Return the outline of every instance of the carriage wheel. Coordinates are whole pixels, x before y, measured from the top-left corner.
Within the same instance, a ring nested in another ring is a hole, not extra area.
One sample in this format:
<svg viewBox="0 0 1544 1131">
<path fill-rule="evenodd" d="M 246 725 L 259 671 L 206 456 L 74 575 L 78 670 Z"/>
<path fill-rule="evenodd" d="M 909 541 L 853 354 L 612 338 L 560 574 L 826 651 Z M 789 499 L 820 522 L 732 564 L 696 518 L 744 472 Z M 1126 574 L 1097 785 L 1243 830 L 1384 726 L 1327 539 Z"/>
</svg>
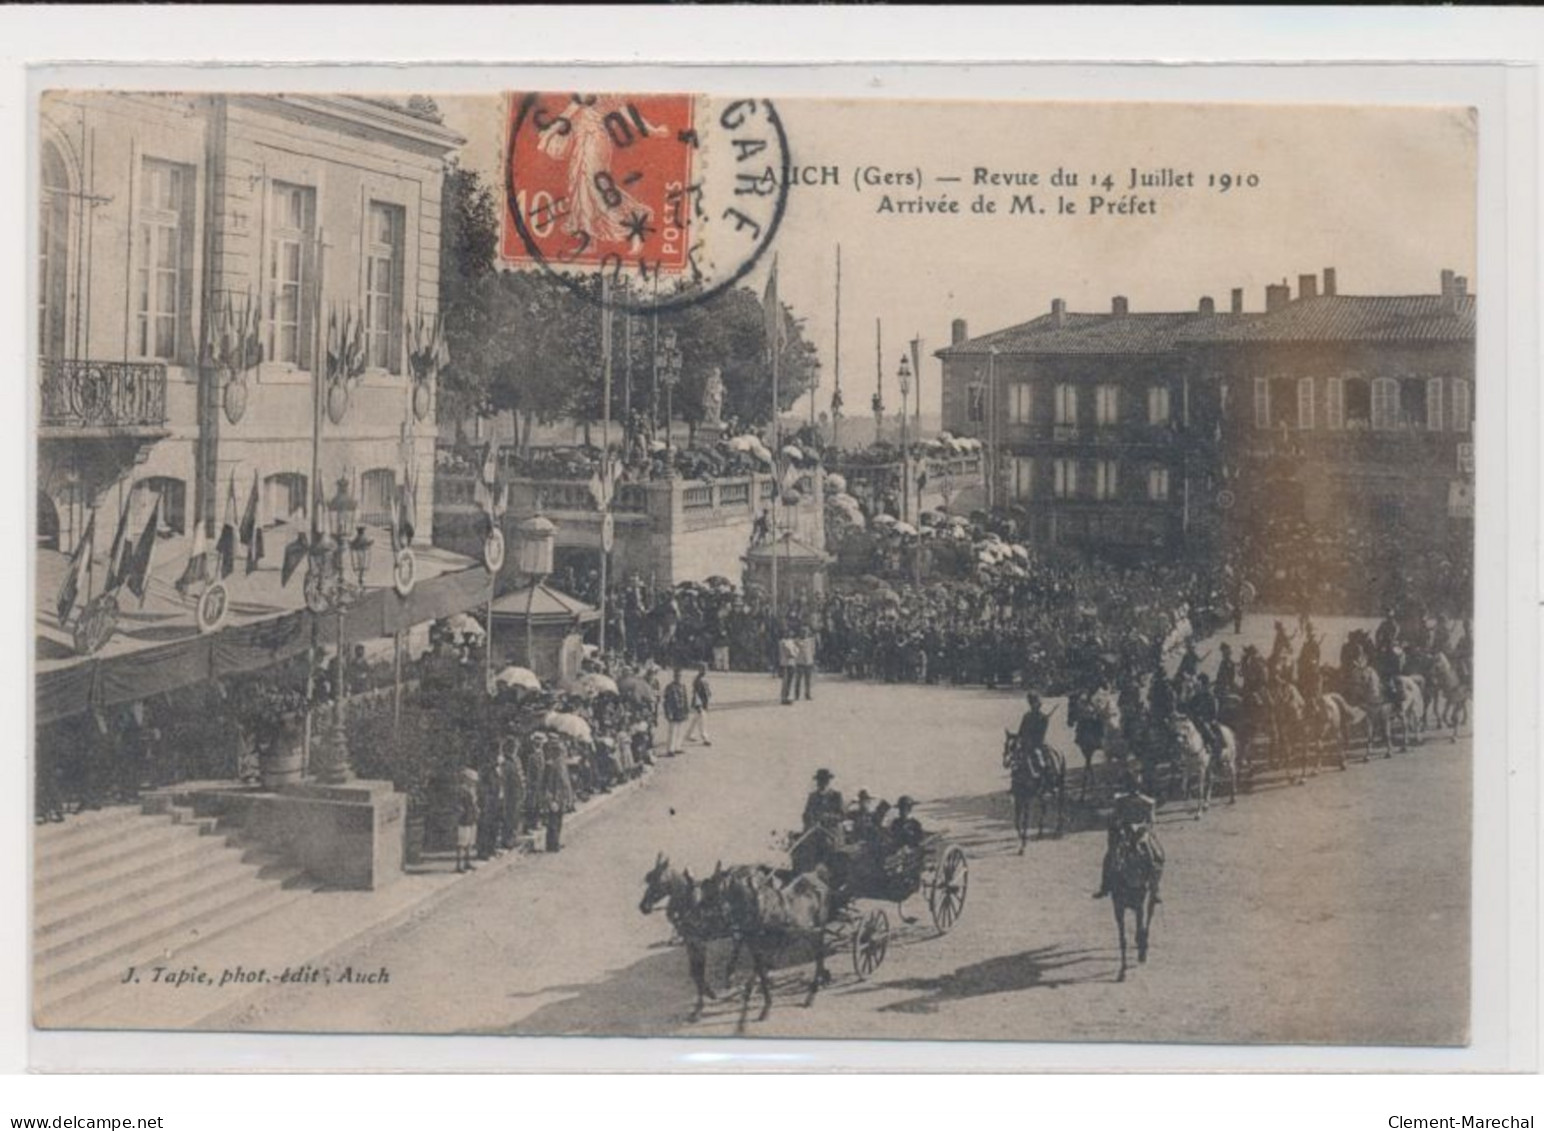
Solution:
<svg viewBox="0 0 1544 1131">
<path fill-rule="evenodd" d="M 935 871 L 928 893 L 929 906 L 935 926 L 942 933 L 947 933 L 962 914 L 968 891 L 968 861 L 963 850 L 957 847 L 950 847 Z"/>
<path fill-rule="evenodd" d="M 882 964 L 887 952 L 890 930 L 888 917 L 883 909 L 873 909 L 862 919 L 853 934 L 851 948 L 854 971 L 860 980 L 865 979 L 876 971 Z"/>
</svg>

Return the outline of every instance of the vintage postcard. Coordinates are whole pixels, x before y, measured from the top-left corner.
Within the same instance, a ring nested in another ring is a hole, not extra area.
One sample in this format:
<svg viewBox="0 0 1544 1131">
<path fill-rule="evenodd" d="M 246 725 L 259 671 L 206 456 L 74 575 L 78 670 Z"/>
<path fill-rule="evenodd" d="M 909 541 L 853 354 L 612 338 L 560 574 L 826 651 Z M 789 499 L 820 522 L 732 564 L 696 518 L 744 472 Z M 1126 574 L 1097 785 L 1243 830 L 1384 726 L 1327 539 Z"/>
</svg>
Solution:
<svg viewBox="0 0 1544 1131">
<path fill-rule="evenodd" d="M 1471 107 L 829 99 L 535 88 L 488 94 L 49 90 L 39 99 L 33 185 L 35 452 L 32 1016 L 39 1029 L 1464 1046 L 1470 1037 L 1477 128 Z"/>
</svg>

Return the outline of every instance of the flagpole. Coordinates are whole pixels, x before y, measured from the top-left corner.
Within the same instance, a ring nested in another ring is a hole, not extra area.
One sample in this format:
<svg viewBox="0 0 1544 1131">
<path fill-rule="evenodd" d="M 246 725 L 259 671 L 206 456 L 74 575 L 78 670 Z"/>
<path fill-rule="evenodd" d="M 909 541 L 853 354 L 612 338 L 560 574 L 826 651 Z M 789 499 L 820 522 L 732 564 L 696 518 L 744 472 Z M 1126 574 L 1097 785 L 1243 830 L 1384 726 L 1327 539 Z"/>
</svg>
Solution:
<svg viewBox="0 0 1544 1131">
<path fill-rule="evenodd" d="M 600 619 L 598 637 L 599 652 L 603 661 L 606 653 L 608 565 L 610 556 L 604 540 L 604 525 L 609 514 L 610 498 L 609 482 L 610 474 L 609 430 L 611 414 L 613 351 L 613 318 L 609 303 L 610 295 L 610 277 L 602 273 L 601 331 L 603 382 L 602 457 L 601 466 L 602 498 L 598 500 L 602 511 L 602 542 L 600 560 L 600 590 L 599 599 Z"/>
<path fill-rule="evenodd" d="M 771 352 L 772 427 L 773 449 L 772 471 L 774 487 L 771 510 L 771 524 L 772 548 L 770 568 L 771 586 L 771 608 L 775 621 L 779 606 L 778 579 L 778 545 L 780 534 L 779 508 L 781 492 L 781 458 L 779 399 L 779 355 L 778 342 L 781 326 L 781 301 L 776 286 L 779 259 L 775 254 L 772 269 L 772 309 L 770 315 L 772 322 L 772 333 L 768 344 Z"/>
<path fill-rule="evenodd" d="M 835 319 L 834 369 L 835 376 L 832 415 L 832 448 L 839 448 L 839 430 L 841 415 L 839 406 L 840 392 L 841 341 L 841 246 L 836 244 Z"/>
<path fill-rule="evenodd" d="M 311 481 L 309 486 L 310 538 L 308 549 L 314 562 L 320 532 L 320 518 L 318 502 L 323 496 L 319 493 L 320 479 L 320 442 L 323 382 L 325 361 L 324 344 L 322 270 L 325 233 L 323 228 L 318 227 L 315 245 L 315 295 L 313 321 L 311 370 L 312 380 L 312 446 Z M 308 659 L 306 706 L 303 723 L 303 756 L 302 777 L 310 775 L 314 725 L 313 719 L 317 669 L 318 619 L 314 612 L 310 617 L 311 637 Z"/>
</svg>

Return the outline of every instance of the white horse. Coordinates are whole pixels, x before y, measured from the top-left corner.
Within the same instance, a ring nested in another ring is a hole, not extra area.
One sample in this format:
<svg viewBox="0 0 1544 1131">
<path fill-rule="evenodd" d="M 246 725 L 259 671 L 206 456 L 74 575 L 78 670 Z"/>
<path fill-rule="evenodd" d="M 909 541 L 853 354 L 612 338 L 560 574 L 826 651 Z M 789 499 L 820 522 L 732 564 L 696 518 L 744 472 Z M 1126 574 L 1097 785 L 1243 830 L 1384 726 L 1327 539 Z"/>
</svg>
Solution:
<svg viewBox="0 0 1544 1131">
<path fill-rule="evenodd" d="M 1414 741 L 1419 742 L 1419 735 L 1425 728 L 1424 720 L 1425 710 L 1425 681 L 1420 675 L 1400 675 L 1394 681 L 1397 688 L 1397 705 L 1407 743 L 1411 734 L 1418 736 Z"/>
<path fill-rule="evenodd" d="M 1176 716 L 1172 723 L 1172 734 L 1180 749 L 1181 783 L 1181 800 L 1188 801 L 1192 794 L 1192 782 L 1196 784 L 1193 818 L 1199 820 L 1203 811 L 1208 809 L 1214 781 L 1218 775 L 1225 776 L 1229 785 L 1230 803 L 1236 802 L 1237 782 L 1237 747 L 1235 735 L 1230 728 L 1220 725 L 1221 749 L 1215 756 L 1211 754 L 1198 728 L 1188 717 Z"/>
<path fill-rule="evenodd" d="M 1437 722 L 1451 728 L 1451 741 L 1456 742 L 1459 727 L 1462 721 L 1467 721 L 1471 694 L 1470 690 L 1458 677 L 1455 669 L 1446 654 L 1438 652 L 1433 658 L 1431 670 L 1431 700 L 1440 703 Z"/>
</svg>

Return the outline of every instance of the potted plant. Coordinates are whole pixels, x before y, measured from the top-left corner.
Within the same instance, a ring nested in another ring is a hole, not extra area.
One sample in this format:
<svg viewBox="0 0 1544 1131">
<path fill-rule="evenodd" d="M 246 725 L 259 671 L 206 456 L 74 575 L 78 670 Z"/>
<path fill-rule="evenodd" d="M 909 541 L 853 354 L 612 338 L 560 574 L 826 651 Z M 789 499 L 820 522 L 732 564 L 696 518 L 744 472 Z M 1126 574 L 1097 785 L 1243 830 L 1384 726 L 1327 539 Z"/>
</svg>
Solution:
<svg viewBox="0 0 1544 1131">
<path fill-rule="evenodd" d="M 235 717 L 250 738 L 257 754 L 263 788 L 271 790 L 298 783 L 303 773 L 304 753 L 302 747 L 304 721 L 308 703 L 303 687 L 279 673 L 265 673 L 263 678 L 246 681 L 236 695 Z"/>
</svg>

